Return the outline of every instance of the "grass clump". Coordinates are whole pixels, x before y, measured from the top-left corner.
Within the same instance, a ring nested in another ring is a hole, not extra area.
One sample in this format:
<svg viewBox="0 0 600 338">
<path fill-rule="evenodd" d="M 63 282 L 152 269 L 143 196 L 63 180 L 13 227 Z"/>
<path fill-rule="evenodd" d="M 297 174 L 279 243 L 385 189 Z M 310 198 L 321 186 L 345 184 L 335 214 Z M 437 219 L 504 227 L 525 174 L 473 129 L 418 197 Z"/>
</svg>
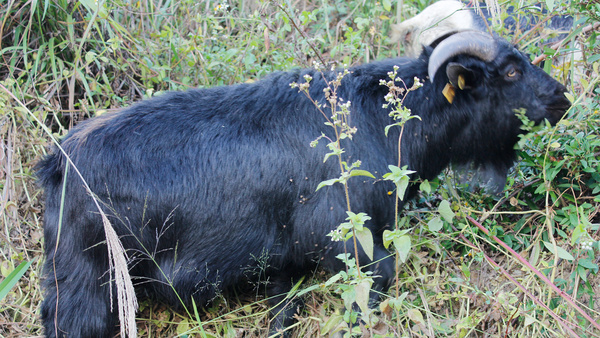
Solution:
<svg viewBox="0 0 600 338">
<path fill-rule="evenodd" d="M 259 1 L 89 1 L 71 2 L 62 0 L 16 1 L 0 4 L 0 215 L 2 227 L 0 234 L 0 296 L 0 334 L 6 336 L 42 335 L 38 310 L 42 297 L 40 283 L 43 238 L 40 193 L 34 181 L 33 169 L 53 137 L 60 137 L 82 120 L 164 91 L 253 81 L 273 71 L 312 66 L 313 62 L 350 65 L 397 55 L 403 51 L 389 42 L 389 27 L 396 19 L 399 4 L 390 2 L 332 1 L 265 2 Z M 600 153 L 600 87 L 598 83 L 600 44 L 594 24 L 599 12 L 593 2 L 552 2 L 551 13 L 575 15 L 574 25 L 565 38 L 548 47 L 541 38 L 542 24 L 524 32 L 514 32 L 498 24 L 492 28 L 518 43 L 534 57 L 544 54 L 547 60 L 544 67 L 568 84 L 574 108 L 556 127 L 534 131 L 521 141 L 520 160 L 511 173 L 507 187 L 500 198 L 456 186 L 451 172 L 432 182 L 422 182 L 422 193 L 399 218 L 397 239 L 410 240 L 391 296 L 380 305 L 379 323 L 367 334 L 374 336 L 566 336 L 570 330 L 583 337 L 599 336 L 600 332 L 575 306 L 594 318 L 598 318 L 598 274 L 600 187 L 598 164 Z M 226 299 L 184 315 L 154 303 L 141 303 L 137 326 L 140 336 L 265 336 L 268 323 L 266 303 L 254 297 L 229 295 Z M 335 290 L 344 284 L 319 272 L 299 288 L 308 307 L 292 331 L 295 336 L 316 336 L 338 330 L 347 309 Z M 512 14 L 505 11 L 512 2 L 502 3 L 500 18 L 526 16 L 549 17 L 530 2 Z M 422 10 L 428 2 L 406 0 L 403 14 Z M 53 135 L 44 132 L 36 119 L 48 126 Z M 490 234 L 477 228 L 467 215 L 482 225 Z M 549 281 L 537 277 L 532 268 L 544 274 Z M 575 305 L 565 300 L 564 294 L 572 298 Z M 581 57 L 568 54 L 575 49 Z"/>
</svg>

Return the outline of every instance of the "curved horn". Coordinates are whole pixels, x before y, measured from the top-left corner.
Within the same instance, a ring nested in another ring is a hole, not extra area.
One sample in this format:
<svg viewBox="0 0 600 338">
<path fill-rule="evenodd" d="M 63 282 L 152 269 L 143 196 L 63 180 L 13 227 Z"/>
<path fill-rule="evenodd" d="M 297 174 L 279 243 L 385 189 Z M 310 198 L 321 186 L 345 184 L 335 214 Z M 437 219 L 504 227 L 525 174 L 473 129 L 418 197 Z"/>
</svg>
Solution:
<svg viewBox="0 0 600 338">
<path fill-rule="evenodd" d="M 429 60 L 428 71 L 430 81 L 433 82 L 435 74 L 440 66 L 446 61 L 452 57 L 461 54 L 468 54 L 479 58 L 486 62 L 490 62 L 496 57 L 497 51 L 496 43 L 492 37 L 486 33 L 478 31 L 464 31 L 453 35 L 442 41 L 434 50 L 431 55 Z"/>
</svg>

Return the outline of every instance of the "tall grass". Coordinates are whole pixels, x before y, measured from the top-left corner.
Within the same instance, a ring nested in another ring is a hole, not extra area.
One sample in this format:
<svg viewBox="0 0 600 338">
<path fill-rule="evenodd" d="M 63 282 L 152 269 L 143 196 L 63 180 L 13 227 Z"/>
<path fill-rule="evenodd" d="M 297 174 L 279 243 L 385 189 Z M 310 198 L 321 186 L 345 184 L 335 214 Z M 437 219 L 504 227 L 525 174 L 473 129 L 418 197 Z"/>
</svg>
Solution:
<svg viewBox="0 0 600 338">
<path fill-rule="evenodd" d="M 40 288 L 43 237 L 41 193 L 35 183 L 33 166 L 45 153 L 51 137 L 62 137 L 77 122 L 163 91 L 254 81 L 274 71 L 311 66 L 313 60 L 349 65 L 397 55 L 403 51 L 389 42 L 389 27 L 399 13 L 405 17 L 427 6 L 427 1 L 405 1 L 403 12 L 392 2 L 314 0 L 286 1 L 125 1 L 10 0 L 0 5 L 0 220 L 0 275 L 0 334 L 6 336 L 42 335 L 38 310 L 42 295 Z M 421 195 L 405 212 L 410 218 L 412 249 L 405 264 L 400 265 L 397 290 L 405 296 L 397 304 L 399 311 L 391 311 L 389 300 L 381 305 L 380 323 L 369 334 L 395 336 L 564 336 L 569 328 L 582 336 L 597 337 L 600 333 L 544 282 L 492 238 L 472 226 L 464 216 L 470 215 L 515 251 L 594 318 L 598 318 L 598 270 L 600 191 L 599 157 L 600 111 L 598 76 L 600 49 L 597 28 L 585 29 L 600 12 L 593 2 L 553 2 L 554 13 L 577 15 L 576 23 L 566 41 L 553 50 L 541 45 L 542 25 L 531 32 L 512 32 L 496 24 L 493 29 L 523 46 L 532 56 L 547 55 L 546 69 L 568 83 L 574 104 L 567 119 L 556 127 L 537 131 L 522 141 L 521 161 L 512 172 L 506 192 L 501 199 L 456 187 L 450 173 L 431 183 L 433 193 Z M 268 323 L 266 304 L 259 299 L 243 294 L 192 312 L 192 318 L 154 303 L 142 302 L 137 323 L 139 335 L 265 336 Z M 298 336 L 316 336 L 342 325 L 343 302 L 334 292 L 338 284 L 322 285 L 326 277 L 320 272 L 300 286 L 308 308 L 292 331 Z M 427 225 L 440 200 L 447 200 L 457 216 L 439 232 L 430 232 Z M 557 58 L 573 49 L 582 50 L 582 59 L 568 58 L 559 68 Z M 527 3 L 521 15 L 548 17 Z M 500 2 L 500 18 L 506 17 L 506 7 L 518 1 Z M 44 132 L 36 118 L 50 128 L 52 136 Z M 551 319 L 551 310 L 570 325 Z M 488 259 L 494 260 L 508 275 L 501 273 Z M 523 293 L 514 280 L 528 291 Z"/>
</svg>

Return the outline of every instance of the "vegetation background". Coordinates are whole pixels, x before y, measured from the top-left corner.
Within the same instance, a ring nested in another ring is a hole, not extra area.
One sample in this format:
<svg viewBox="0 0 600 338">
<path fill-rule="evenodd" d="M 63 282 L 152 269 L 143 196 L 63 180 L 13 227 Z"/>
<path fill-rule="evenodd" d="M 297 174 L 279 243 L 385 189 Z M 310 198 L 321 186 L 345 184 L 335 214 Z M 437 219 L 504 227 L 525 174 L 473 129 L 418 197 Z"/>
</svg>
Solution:
<svg viewBox="0 0 600 338">
<path fill-rule="evenodd" d="M 40 284 L 43 238 L 41 192 L 35 184 L 33 168 L 52 143 L 79 122 L 165 91 L 254 81 L 273 71 L 312 66 L 313 60 L 335 65 L 353 65 L 403 54 L 400 45 L 390 42 L 391 24 L 414 15 L 431 3 L 425 0 L 382 1 L 348 0 L 225 0 L 221 1 L 161 0 L 0 0 L 0 280 L 0 336 L 42 336 L 38 310 L 42 295 Z M 494 31 L 521 46 L 533 58 L 546 54 L 545 69 L 568 86 L 573 108 L 557 126 L 534 130 L 520 142 L 521 161 L 514 167 L 502 197 L 490 197 L 479 190 L 462 188 L 448 170 L 405 209 L 411 245 L 407 262 L 400 266 L 398 284 L 380 308 L 379 323 L 362 332 L 364 336 L 420 336 L 562 337 L 571 330 L 581 337 L 600 337 L 598 258 L 600 247 L 600 174 L 598 170 L 600 151 L 599 74 L 600 42 L 597 38 L 600 7 L 597 1 L 499 1 L 500 17 L 489 22 Z M 243 337 L 266 336 L 268 306 L 260 298 L 240 295 L 212 304 L 193 319 L 155 303 L 142 302 L 136 323 L 139 336 L 174 336 Z M 336 284 L 325 285 L 326 276 L 319 272 L 301 286 L 308 307 L 292 330 L 297 337 L 326 335 L 343 326 L 343 303 Z M 551 15 L 570 15 L 575 18 L 573 26 L 558 39 L 546 27 Z M 511 15 L 517 22 L 530 22 L 526 29 L 504 27 L 508 7 L 515 6 Z M 478 229 L 467 217 L 477 220 L 490 234 Z M 433 229 L 431 220 L 436 218 L 442 229 Z M 437 217 L 446 214 L 448 205 L 455 217 Z M 546 279 L 536 276 L 534 270 L 542 271 Z"/>
</svg>

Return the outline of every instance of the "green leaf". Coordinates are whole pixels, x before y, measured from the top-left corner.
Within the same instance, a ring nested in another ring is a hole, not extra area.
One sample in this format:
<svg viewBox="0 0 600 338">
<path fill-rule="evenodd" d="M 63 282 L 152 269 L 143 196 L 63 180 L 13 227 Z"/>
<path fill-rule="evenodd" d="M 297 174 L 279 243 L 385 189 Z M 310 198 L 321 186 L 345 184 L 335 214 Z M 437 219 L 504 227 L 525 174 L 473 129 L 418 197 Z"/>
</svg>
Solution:
<svg viewBox="0 0 600 338">
<path fill-rule="evenodd" d="M 533 244 L 533 248 L 528 261 L 531 265 L 536 266 L 539 259 L 539 256 L 541 251 L 541 247 L 538 241 Z"/>
<path fill-rule="evenodd" d="M 385 128 L 384 133 L 385 131 L 385 135 L 387 138 L 389 130 L 389 129 L 397 124 L 393 124 L 391 125 L 387 125 Z"/>
<path fill-rule="evenodd" d="M 362 231 L 364 225 L 367 221 L 371 219 L 372 218 L 365 213 L 362 212 L 357 214 L 356 214 L 350 211 L 346 211 L 348 217 L 345 219 L 349 221 L 350 225 L 349 230 L 353 227 L 358 231 Z M 345 224 L 347 223 L 341 223 L 343 224 L 341 225 Z"/>
<path fill-rule="evenodd" d="M 392 231 L 388 230 L 384 230 L 382 238 L 384 243 L 385 248 L 388 248 L 390 243 L 392 243 L 394 239 L 398 238 L 408 233 L 410 230 L 407 229 L 403 230 L 397 229 L 399 230 L 394 230 Z M 401 221 L 402 224 L 402 221 L 406 219 L 404 217 Z"/>
<path fill-rule="evenodd" d="M 418 309 L 412 308 L 414 309 L 409 309 L 406 314 L 411 320 L 417 324 L 424 324 L 424 319 L 422 314 Z"/>
<path fill-rule="evenodd" d="M 363 227 L 361 231 L 356 231 L 355 233 L 358 241 L 361 245 L 366 254 L 372 262 L 373 258 L 373 250 L 374 252 L 373 237 L 371 232 L 368 227 Z"/>
<path fill-rule="evenodd" d="M 397 298 L 391 298 L 389 301 L 389 305 L 393 308 L 397 310 L 401 310 L 401 306 L 404 300 L 408 294 L 408 292 L 405 292 L 402 294 Z"/>
<path fill-rule="evenodd" d="M 296 295 L 298 297 L 299 297 L 305 294 L 320 288 L 321 285 L 319 284 L 315 284 L 313 285 L 308 287 L 304 289 L 299 291 Z M 340 275 L 335 275 L 338 276 Z"/>
<path fill-rule="evenodd" d="M 564 94 L 567 98 L 572 104 L 575 100 L 575 97 L 571 94 L 567 92 L 564 93 Z"/>
<path fill-rule="evenodd" d="M 583 281 L 587 283 L 587 279 L 588 271 L 583 267 L 579 265 L 578 267 L 577 265 L 577 272 L 579 276 L 580 276 Z"/>
<path fill-rule="evenodd" d="M 100 7 L 100 9 L 98 6 L 98 2 L 93 0 L 81 0 L 80 3 L 84 5 L 89 12 L 93 13 L 97 11 L 98 11 L 100 17 L 103 18 L 107 16 L 107 11 L 105 6 Z"/>
<path fill-rule="evenodd" d="M 22 276 L 27 270 L 32 263 L 32 260 L 27 262 L 23 262 L 18 265 L 0 284 L 0 301 L 2 301 L 13 287 L 14 287 Z"/>
<path fill-rule="evenodd" d="M 257 59 L 255 55 L 251 53 L 247 53 L 245 57 L 244 58 L 244 62 L 245 66 L 249 68 L 256 63 Z"/>
<path fill-rule="evenodd" d="M 406 190 L 408 187 L 410 182 L 408 176 L 404 176 L 397 182 L 397 186 L 398 196 L 401 201 L 404 199 Z"/>
<path fill-rule="evenodd" d="M 366 176 L 374 179 L 377 178 L 368 171 L 364 170 L 359 170 L 355 169 L 350 172 L 350 177 L 361 176 Z"/>
<path fill-rule="evenodd" d="M 369 309 L 368 304 L 369 298 L 369 294 L 371 289 L 372 281 L 368 279 L 364 279 L 354 287 L 355 291 L 355 296 L 357 305 L 359 306 L 363 313 L 368 312 Z"/>
<path fill-rule="evenodd" d="M 383 243 L 385 248 L 387 249 L 389 246 L 389 245 L 393 240 L 393 232 L 389 230 L 384 230 L 382 238 L 383 238 Z"/>
<path fill-rule="evenodd" d="M 344 318 L 342 314 L 337 314 L 333 313 L 327 321 L 323 326 L 321 330 L 321 335 L 325 336 L 335 329 L 342 323 Z"/>
<path fill-rule="evenodd" d="M 569 261 L 573 261 L 574 257 L 568 252 L 564 249 L 558 246 L 556 247 L 557 251 L 558 257 Z M 547 249 L 552 253 L 554 253 L 554 248 L 553 244 L 545 241 L 543 241 L 544 244 Z"/>
<path fill-rule="evenodd" d="M 597 272 L 599 268 L 598 265 L 594 263 L 588 258 L 583 258 L 578 261 L 578 265 L 583 267 L 587 269 L 593 270 L 594 273 L 598 273 Z"/>
<path fill-rule="evenodd" d="M 391 12 L 391 1 L 389 0 L 382 0 L 382 2 L 381 2 L 385 10 L 389 12 L 390 10 Z"/>
<path fill-rule="evenodd" d="M 411 248 L 411 241 L 410 236 L 406 235 L 405 235 L 398 237 L 393 240 L 394 246 L 399 254 L 399 257 L 402 262 L 405 262 L 407 258 Z"/>
<path fill-rule="evenodd" d="M 574 229 L 572 234 L 571 241 L 571 245 L 575 245 L 579 239 L 583 236 L 587 234 L 586 228 L 584 224 L 582 223 L 576 223 L 577 225 Z"/>
<path fill-rule="evenodd" d="M 86 64 L 90 64 L 91 63 L 97 58 L 97 54 L 96 53 L 92 51 L 88 51 L 85 55 Z"/>
<path fill-rule="evenodd" d="M 334 179 L 330 179 L 322 182 L 317 186 L 316 191 L 317 191 L 320 189 L 325 186 L 330 186 L 340 181 L 339 177 Z"/>
<path fill-rule="evenodd" d="M 354 22 L 359 30 L 362 30 L 369 25 L 369 19 L 357 17 L 357 18 L 354 19 Z"/>
<path fill-rule="evenodd" d="M 343 292 L 341 296 L 344 302 L 345 308 L 348 309 L 352 309 L 352 304 L 355 302 L 356 298 L 356 293 L 355 288 L 349 288 Z"/>
<path fill-rule="evenodd" d="M 328 279 L 325 283 L 324 285 L 326 286 L 330 286 L 332 285 L 342 278 L 341 274 L 339 273 L 336 274 Z"/>
<path fill-rule="evenodd" d="M 407 165 L 401 168 L 393 165 L 389 165 L 390 172 L 383 175 L 384 179 L 393 181 L 396 185 L 399 198 L 403 200 L 406 190 L 408 187 L 410 182 L 409 175 L 416 172 L 407 169 Z"/>
<path fill-rule="evenodd" d="M 442 229 L 443 223 L 441 217 L 437 216 L 433 218 L 428 222 L 428 224 L 429 230 L 433 232 L 438 232 Z"/>
<path fill-rule="evenodd" d="M 329 153 L 327 153 L 324 157 L 323 163 L 325 163 L 328 159 L 330 157 L 335 155 L 335 153 L 331 152 Z"/>
<path fill-rule="evenodd" d="M 179 337 L 187 333 L 190 329 L 190 323 L 188 319 L 183 319 L 182 321 L 177 324 L 176 331 Z"/>
<path fill-rule="evenodd" d="M 383 176 L 386 180 L 390 180 L 395 182 L 399 180 L 401 178 L 410 174 L 415 173 L 415 171 L 409 170 L 408 171 L 407 166 L 400 168 L 396 166 L 392 165 L 388 165 L 389 173 L 387 173 Z"/>
<path fill-rule="evenodd" d="M 420 184 L 419 189 L 420 191 L 425 192 L 428 196 L 431 192 L 431 186 L 428 180 L 425 180 Z"/>
<path fill-rule="evenodd" d="M 442 200 L 439 206 L 438 207 L 438 211 L 440 214 L 447 222 L 452 223 L 453 217 L 454 219 L 455 214 L 452 210 L 450 204 L 447 200 Z"/>
<path fill-rule="evenodd" d="M 589 64 L 593 64 L 591 63 L 595 64 L 596 61 L 600 60 L 600 54 L 596 54 L 591 56 L 587 59 L 587 63 Z"/>
</svg>

